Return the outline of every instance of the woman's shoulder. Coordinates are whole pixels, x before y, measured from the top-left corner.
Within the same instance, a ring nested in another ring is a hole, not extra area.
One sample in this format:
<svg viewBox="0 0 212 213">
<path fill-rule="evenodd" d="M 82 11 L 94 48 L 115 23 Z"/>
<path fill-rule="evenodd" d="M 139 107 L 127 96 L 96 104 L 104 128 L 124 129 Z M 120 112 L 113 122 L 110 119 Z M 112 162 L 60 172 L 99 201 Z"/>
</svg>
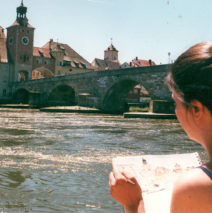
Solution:
<svg viewBox="0 0 212 213">
<path fill-rule="evenodd" d="M 212 212 L 212 181 L 208 175 L 204 173 L 201 169 L 197 168 L 196 168 L 179 177 L 175 183 L 173 189 L 171 208 L 171 213 L 186 213 L 193 212 L 191 213 L 202 212 L 207 213 Z"/>
<path fill-rule="evenodd" d="M 190 171 L 185 173 L 178 178 L 174 184 L 173 193 L 185 193 L 183 194 L 189 193 L 187 194 L 193 193 L 191 194 L 197 193 L 199 196 L 204 188 L 204 193 L 209 192 L 211 193 L 211 199 L 212 197 L 212 181 L 208 175 L 201 169 L 200 168 L 196 168 L 191 170 Z"/>
<path fill-rule="evenodd" d="M 202 186 L 206 184 L 211 184 L 212 187 L 212 182 L 210 178 L 206 172 L 202 169 L 200 169 L 205 167 L 203 166 L 200 167 L 196 167 L 196 168 L 189 170 L 191 171 L 186 172 L 180 176 L 178 178 L 175 183 L 176 186 L 181 186 L 185 187 L 185 185 L 189 186 L 190 187 L 195 186 L 195 187 L 199 186 L 197 185 Z"/>
</svg>

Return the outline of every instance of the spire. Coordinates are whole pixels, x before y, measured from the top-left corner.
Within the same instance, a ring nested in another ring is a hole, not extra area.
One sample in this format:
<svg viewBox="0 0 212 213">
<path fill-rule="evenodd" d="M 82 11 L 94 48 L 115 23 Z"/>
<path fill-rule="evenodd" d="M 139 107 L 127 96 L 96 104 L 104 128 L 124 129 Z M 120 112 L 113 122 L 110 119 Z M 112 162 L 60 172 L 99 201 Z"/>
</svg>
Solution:
<svg viewBox="0 0 212 213">
<path fill-rule="evenodd" d="M 27 11 L 27 7 L 24 6 L 23 1 L 23 0 L 21 1 L 21 5 L 18 7 L 17 8 L 17 17 L 16 19 L 18 23 L 22 26 L 27 26 L 28 22 L 28 20 L 26 16 Z"/>
</svg>

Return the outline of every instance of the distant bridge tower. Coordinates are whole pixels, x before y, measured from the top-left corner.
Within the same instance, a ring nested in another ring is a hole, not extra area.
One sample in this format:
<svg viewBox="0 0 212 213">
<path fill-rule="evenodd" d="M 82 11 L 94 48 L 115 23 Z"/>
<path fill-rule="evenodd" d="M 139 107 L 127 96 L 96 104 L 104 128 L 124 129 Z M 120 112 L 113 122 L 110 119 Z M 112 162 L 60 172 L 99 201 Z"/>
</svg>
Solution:
<svg viewBox="0 0 212 213">
<path fill-rule="evenodd" d="M 10 71 L 10 81 L 15 82 L 19 81 L 23 81 L 31 79 L 31 75 L 33 62 L 33 49 L 34 33 L 34 29 L 28 22 L 28 20 L 26 16 L 27 11 L 27 7 L 25 7 L 22 0 L 21 4 L 17 9 L 17 14 L 15 22 L 9 27 L 7 29 L 7 46 L 9 59 L 9 63 L 13 66 L 12 67 Z"/>
<path fill-rule="evenodd" d="M 104 52 L 104 60 L 112 61 L 117 62 L 118 62 L 118 50 L 114 47 L 112 43 L 112 38 L 111 40 L 111 44 Z"/>
</svg>

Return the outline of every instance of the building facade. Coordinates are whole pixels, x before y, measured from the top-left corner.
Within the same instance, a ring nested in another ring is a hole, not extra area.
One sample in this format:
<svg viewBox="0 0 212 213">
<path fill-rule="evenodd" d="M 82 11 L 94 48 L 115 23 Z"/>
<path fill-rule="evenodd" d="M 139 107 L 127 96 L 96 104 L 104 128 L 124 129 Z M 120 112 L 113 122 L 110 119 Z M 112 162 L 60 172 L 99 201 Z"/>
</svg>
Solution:
<svg viewBox="0 0 212 213">
<path fill-rule="evenodd" d="M 22 1 L 20 6 L 16 8 L 16 19 L 12 25 L 7 28 L 7 36 L 5 36 L 4 28 L 0 27 L 0 96 L 1 100 L 11 95 L 11 92 L 9 86 L 11 83 L 42 78 L 45 78 L 54 76 L 71 74 L 73 73 L 93 71 L 92 65 L 69 46 L 69 45 L 56 42 L 52 39 L 48 42 L 42 47 L 34 47 L 34 34 L 35 28 L 30 25 L 28 21 L 27 14 L 27 7 L 25 7 Z"/>
</svg>

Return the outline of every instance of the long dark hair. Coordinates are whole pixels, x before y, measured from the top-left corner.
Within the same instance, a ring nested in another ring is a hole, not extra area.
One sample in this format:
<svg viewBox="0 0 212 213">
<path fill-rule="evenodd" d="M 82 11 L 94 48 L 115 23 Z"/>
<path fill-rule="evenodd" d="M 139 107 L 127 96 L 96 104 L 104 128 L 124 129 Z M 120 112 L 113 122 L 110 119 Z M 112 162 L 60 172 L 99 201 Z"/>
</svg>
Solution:
<svg viewBox="0 0 212 213">
<path fill-rule="evenodd" d="M 212 114 L 212 42 L 202 42 L 190 48 L 185 52 L 179 56 L 173 65 L 171 71 L 166 79 L 166 83 L 171 91 L 173 90 L 177 92 L 177 93 L 181 98 L 187 106 L 193 100 L 198 100 L 207 107 Z"/>
</svg>

